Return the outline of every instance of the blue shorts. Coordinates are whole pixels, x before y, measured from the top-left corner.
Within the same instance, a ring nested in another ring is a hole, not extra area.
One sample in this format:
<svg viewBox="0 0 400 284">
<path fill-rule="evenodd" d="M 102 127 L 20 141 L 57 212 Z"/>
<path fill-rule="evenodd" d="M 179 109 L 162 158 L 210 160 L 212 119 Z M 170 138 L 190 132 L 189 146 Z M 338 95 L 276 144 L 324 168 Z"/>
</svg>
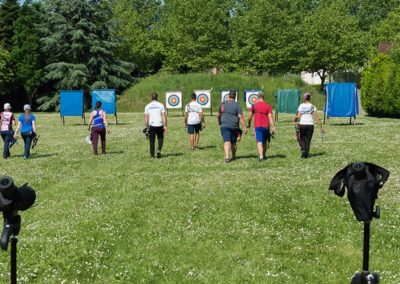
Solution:
<svg viewBox="0 0 400 284">
<path fill-rule="evenodd" d="M 199 124 L 195 124 L 193 125 L 189 124 L 187 128 L 187 130 L 188 134 L 192 134 L 197 133 L 202 130 L 202 125 L 200 122 Z"/>
<path fill-rule="evenodd" d="M 264 144 L 270 141 L 270 135 L 269 128 L 257 127 L 256 126 L 255 131 L 256 142 L 260 143 L 260 142 Z"/>
<path fill-rule="evenodd" d="M 237 143 L 238 129 L 234 129 L 230 128 L 221 127 L 221 136 L 223 137 L 223 141 L 226 142 L 232 142 L 230 143 L 235 144 Z"/>
</svg>

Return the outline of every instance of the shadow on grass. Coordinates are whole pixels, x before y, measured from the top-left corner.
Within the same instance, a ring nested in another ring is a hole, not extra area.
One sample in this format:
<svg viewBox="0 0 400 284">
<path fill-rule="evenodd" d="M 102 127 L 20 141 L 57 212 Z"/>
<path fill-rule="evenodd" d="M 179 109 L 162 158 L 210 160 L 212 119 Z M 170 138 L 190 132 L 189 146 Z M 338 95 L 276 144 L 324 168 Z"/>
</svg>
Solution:
<svg viewBox="0 0 400 284">
<path fill-rule="evenodd" d="M 126 153 L 124 151 L 120 150 L 118 151 L 107 151 L 107 155 L 116 155 Z"/>
<path fill-rule="evenodd" d="M 353 126 L 364 125 L 364 123 L 360 122 L 358 123 L 353 124 L 347 123 L 332 123 L 327 125 L 331 126 L 335 126 L 333 127 L 342 126 Z"/>
<path fill-rule="evenodd" d="M 206 146 L 201 146 L 198 148 L 199 150 L 208 149 L 216 148 L 216 146 L 214 145 L 210 145 Z"/>
<path fill-rule="evenodd" d="M 161 159 L 170 157 L 174 157 L 183 156 L 183 153 L 170 153 L 166 154 L 162 154 L 161 156 Z"/>
<path fill-rule="evenodd" d="M 282 159 L 287 157 L 286 155 L 280 154 L 274 154 L 276 155 L 267 156 L 267 160 L 270 159 Z"/>
<path fill-rule="evenodd" d="M 34 154 L 30 156 L 30 159 L 37 159 L 51 157 L 59 155 L 56 153 L 50 153 L 48 154 Z M 20 156 L 23 157 L 23 155 Z"/>
<path fill-rule="evenodd" d="M 309 157 L 314 157 L 321 156 L 325 155 L 325 152 L 321 152 L 317 153 L 309 154 Z"/>
</svg>

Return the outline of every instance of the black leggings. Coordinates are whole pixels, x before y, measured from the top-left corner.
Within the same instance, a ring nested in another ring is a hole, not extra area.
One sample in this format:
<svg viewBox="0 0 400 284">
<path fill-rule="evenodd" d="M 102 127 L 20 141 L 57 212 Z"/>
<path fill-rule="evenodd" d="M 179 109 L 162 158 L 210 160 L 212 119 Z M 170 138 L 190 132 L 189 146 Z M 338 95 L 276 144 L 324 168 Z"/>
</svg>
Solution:
<svg viewBox="0 0 400 284">
<path fill-rule="evenodd" d="M 149 131 L 150 150 L 150 153 L 153 158 L 155 154 L 155 139 L 157 135 L 158 145 L 158 151 L 161 152 L 163 146 L 164 132 L 163 126 L 157 127 L 150 126 Z"/>
<path fill-rule="evenodd" d="M 309 155 L 310 145 L 314 130 L 314 125 L 300 125 L 300 142 L 302 154 L 303 157 L 308 157 Z"/>
</svg>

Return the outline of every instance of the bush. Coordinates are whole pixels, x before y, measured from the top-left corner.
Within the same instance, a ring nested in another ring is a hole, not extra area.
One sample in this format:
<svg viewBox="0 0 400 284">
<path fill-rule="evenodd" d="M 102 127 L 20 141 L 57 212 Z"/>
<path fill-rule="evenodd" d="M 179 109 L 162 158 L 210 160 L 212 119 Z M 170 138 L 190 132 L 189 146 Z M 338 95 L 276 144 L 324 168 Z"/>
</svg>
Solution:
<svg viewBox="0 0 400 284">
<path fill-rule="evenodd" d="M 363 73 L 362 78 L 362 90 L 361 94 L 362 98 L 362 105 L 365 111 L 371 116 L 386 117 L 400 117 L 400 49 L 392 51 L 390 54 L 381 54 L 375 57 L 367 67 Z"/>
</svg>

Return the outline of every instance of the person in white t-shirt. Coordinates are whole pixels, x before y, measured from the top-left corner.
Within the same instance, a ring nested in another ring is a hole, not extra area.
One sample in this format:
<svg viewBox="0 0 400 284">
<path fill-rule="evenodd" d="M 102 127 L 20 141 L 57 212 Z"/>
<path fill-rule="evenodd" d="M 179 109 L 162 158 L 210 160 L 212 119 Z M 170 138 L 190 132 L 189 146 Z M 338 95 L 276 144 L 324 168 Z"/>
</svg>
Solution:
<svg viewBox="0 0 400 284">
<path fill-rule="evenodd" d="M 309 156 L 310 145 L 314 130 L 314 121 L 315 119 L 318 123 L 323 134 L 324 130 L 322 124 L 319 118 L 317 113 L 317 109 L 314 105 L 310 103 L 311 97 L 311 93 L 304 93 L 303 97 L 305 101 L 299 105 L 297 114 L 294 120 L 294 122 L 298 127 L 300 134 L 301 158 L 308 158 Z M 300 120 L 298 123 L 298 118 Z"/>
<path fill-rule="evenodd" d="M 189 135 L 189 142 L 192 150 L 197 149 L 199 144 L 199 132 L 205 127 L 205 123 L 201 105 L 195 101 L 197 97 L 195 93 L 192 93 L 191 98 L 191 102 L 185 106 L 184 119 L 185 127 L 187 127 L 187 131 Z"/>
<path fill-rule="evenodd" d="M 161 152 L 163 145 L 164 135 L 167 131 L 167 119 L 164 105 L 158 101 L 158 94 L 154 92 L 151 95 L 152 101 L 146 105 L 144 113 L 144 118 L 145 124 L 148 129 L 150 145 L 150 154 L 153 159 L 155 156 L 155 139 L 157 135 L 158 144 L 157 158 L 161 158 Z"/>
</svg>

